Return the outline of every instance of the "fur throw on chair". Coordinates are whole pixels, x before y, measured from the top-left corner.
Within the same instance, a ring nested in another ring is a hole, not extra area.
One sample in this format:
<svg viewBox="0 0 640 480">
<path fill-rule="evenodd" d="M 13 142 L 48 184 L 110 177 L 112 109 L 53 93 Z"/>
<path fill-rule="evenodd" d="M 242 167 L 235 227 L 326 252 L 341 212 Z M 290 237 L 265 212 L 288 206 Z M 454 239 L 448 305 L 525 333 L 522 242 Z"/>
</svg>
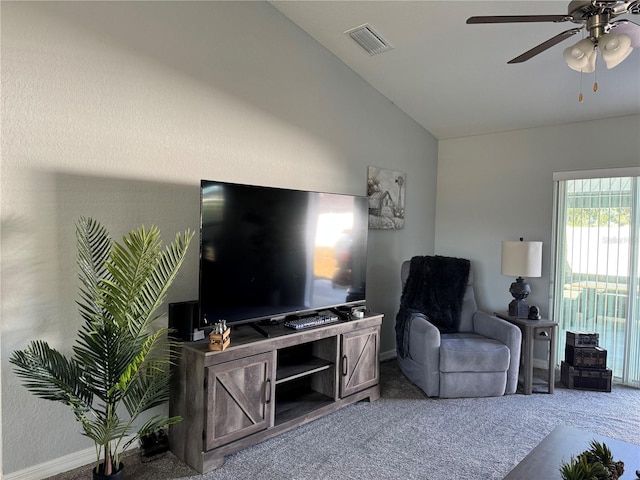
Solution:
<svg viewBox="0 0 640 480">
<path fill-rule="evenodd" d="M 433 324 L 443 333 L 452 333 L 457 332 L 460 324 L 460 314 L 469 274 L 470 266 L 470 260 L 451 257 L 437 256 L 416 256 L 411 259 L 409 274 L 403 289 L 399 311 L 396 318 L 396 342 L 398 354 L 403 358 L 408 354 L 408 334 L 411 314 L 420 314 Z"/>
</svg>

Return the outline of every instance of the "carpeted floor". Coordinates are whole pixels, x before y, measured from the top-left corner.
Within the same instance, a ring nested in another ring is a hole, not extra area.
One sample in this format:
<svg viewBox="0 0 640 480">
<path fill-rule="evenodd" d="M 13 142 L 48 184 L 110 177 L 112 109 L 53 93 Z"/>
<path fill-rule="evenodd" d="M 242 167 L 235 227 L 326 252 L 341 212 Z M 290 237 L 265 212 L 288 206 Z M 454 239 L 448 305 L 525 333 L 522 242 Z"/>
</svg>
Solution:
<svg viewBox="0 0 640 480">
<path fill-rule="evenodd" d="M 501 479 L 557 425 L 563 424 L 640 445 L 640 390 L 614 385 L 612 393 L 570 390 L 557 383 L 554 394 L 515 395 L 492 398 L 460 399 L 429 399 L 402 375 L 394 360 L 381 364 L 381 399 L 373 403 L 360 402 L 328 416 L 227 457 L 223 468 L 201 476 L 170 453 L 145 461 L 135 452 L 125 456 L 127 480 L 228 480 L 235 479 L 322 480 L 368 479 L 477 480 Z M 49 478 L 52 480 L 78 480 L 91 478 L 90 466 Z M 640 468 L 640 457 L 637 465 L 626 465 L 628 472 Z"/>
</svg>

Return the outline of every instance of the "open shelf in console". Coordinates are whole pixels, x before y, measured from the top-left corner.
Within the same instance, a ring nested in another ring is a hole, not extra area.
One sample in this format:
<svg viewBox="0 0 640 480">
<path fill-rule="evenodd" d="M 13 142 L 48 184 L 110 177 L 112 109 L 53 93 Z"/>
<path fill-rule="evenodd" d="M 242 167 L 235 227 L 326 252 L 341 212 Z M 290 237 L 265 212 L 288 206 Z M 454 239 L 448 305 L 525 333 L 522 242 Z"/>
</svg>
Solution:
<svg viewBox="0 0 640 480">
<path fill-rule="evenodd" d="M 280 349 L 277 352 L 277 361 L 276 384 L 294 380 L 301 377 L 313 375 L 328 370 L 332 370 L 335 366 L 337 345 L 335 337 L 331 337 L 300 344 Z"/>
<path fill-rule="evenodd" d="M 275 425 L 279 425 L 298 418 L 303 417 L 313 411 L 331 404 L 335 401 L 333 397 L 322 393 L 315 389 L 313 383 L 311 375 L 305 377 L 300 377 L 284 384 L 276 385 Z"/>
<path fill-rule="evenodd" d="M 278 365 L 276 377 L 276 385 L 280 383 L 291 381 L 298 378 L 314 374 L 331 368 L 335 365 L 332 362 L 315 357 L 305 359 L 299 363 L 294 363 L 282 365 Z"/>
<path fill-rule="evenodd" d="M 285 348 L 278 349 L 275 388 L 275 424 L 279 425 L 304 416 L 317 409 L 333 403 L 337 398 L 336 368 L 335 363 L 337 356 L 337 337 L 330 337 Z"/>
</svg>

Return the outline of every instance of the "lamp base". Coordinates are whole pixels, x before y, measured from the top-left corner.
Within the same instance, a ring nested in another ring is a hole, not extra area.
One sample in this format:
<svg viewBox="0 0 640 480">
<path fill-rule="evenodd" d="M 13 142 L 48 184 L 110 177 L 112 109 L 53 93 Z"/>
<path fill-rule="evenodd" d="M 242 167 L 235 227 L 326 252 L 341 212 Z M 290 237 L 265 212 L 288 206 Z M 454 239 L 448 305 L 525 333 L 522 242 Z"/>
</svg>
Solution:
<svg viewBox="0 0 640 480">
<path fill-rule="evenodd" d="M 513 317 L 520 318 L 528 318 L 529 314 L 529 306 L 524 300 L 520 300 L 514 299 L 509 303 L 508 310 L 508 314 Z"/>
</svg>

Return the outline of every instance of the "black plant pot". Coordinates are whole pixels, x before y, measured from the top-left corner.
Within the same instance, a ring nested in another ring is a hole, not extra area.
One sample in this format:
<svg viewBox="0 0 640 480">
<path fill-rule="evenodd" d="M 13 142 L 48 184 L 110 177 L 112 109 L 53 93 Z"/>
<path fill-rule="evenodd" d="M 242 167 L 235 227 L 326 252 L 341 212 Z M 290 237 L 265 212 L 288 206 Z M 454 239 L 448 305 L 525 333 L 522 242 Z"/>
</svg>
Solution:
<svg viewBox="0 0 640 480">
<path fill-rule="evenodd" d="M 93 476 L 93 480 L 124 480 L 124 464 L 120 463 L 117 471 L 109 475 L 104 475 L 104 462 L 97 467 L 92 470 Z"/>
</svg>

